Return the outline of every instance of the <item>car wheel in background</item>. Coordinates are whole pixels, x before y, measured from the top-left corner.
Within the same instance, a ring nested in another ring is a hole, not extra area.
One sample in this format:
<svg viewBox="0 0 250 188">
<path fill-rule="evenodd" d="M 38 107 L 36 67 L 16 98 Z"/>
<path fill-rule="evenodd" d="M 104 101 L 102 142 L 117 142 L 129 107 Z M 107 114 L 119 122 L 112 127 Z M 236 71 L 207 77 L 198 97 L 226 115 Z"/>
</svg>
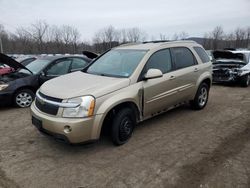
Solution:
<svg viewBox="0 0 250 188">
<path fill-rule="evenodd" d="M 208 100 L 209 92 L 209 87 L 206 83 L 202 83 L 199 87 L 198 89 L 195 97 L 194 100 L 190 101 L 190 104 L 192 108 L 196 110 L 200 110 L 204 108 L 206 105 Z"/>
<path fill-rule="evenodd" d="M 123 144 L 127 142 L 130 138 L 132 135 L 134 128 L 136 124 L 136 118 L 133 112 L 134 111 L 129 108 L 126 108 L 119 110 L 117 114 L 115 114 L 113 121 L 111 132 L 112 142 L 116 145 L 118 146 Z"/>
<path fill-rule="evenodd" d="M 242 76 L 242 77 L 240 81 L 241 86 L 244 87 L 248 87 L 250 83 L 250 74 L 249 74 Z"/>
<path fill-rule="evenodd" d="M 34 99 L 35 95 L 34 95 L 33 91 L 32 91 L 28 89 L 21 89 L 23 90 L 19 90 L 15 93 L 14 98 L 14 103 L 17 107 L 24 108 L 29 107 L 32 103 Z"/>
</svg>

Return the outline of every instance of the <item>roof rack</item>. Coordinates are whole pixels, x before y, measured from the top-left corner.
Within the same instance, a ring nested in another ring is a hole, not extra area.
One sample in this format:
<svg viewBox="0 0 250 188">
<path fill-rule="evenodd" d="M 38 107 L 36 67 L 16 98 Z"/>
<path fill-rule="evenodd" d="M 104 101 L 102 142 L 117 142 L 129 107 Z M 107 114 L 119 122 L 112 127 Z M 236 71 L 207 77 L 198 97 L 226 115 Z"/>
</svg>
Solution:
<svg viewBox="0 0 250 188">
<path fill-rule="evenodd" d="M 166 42 L 170 42 L 170 40 L 155 40 L 153 41 L 148 41 L 142 42 L 142 44 L 151 43 L 159 43 Z"/>
<path fill-rule="evenodd" d="M 119 45 L 119 47 L 123 47 L 128 46 L 141 44 L 139 43 L 134 42 L 136 43 L 132 42 L 129 42 L 131 43 L 126 43 Z"/>
<path fill-rule="evenodd" d="M 153 43 L 160 43 L 171 42 L 175 42 L 184 43 L 182 42 L 189 43 L 197 43 L 195 41 L 191 40 L 157 40 L 153 41 L 148 41 L 142 42 L 142 44 Z"/>
</svg>

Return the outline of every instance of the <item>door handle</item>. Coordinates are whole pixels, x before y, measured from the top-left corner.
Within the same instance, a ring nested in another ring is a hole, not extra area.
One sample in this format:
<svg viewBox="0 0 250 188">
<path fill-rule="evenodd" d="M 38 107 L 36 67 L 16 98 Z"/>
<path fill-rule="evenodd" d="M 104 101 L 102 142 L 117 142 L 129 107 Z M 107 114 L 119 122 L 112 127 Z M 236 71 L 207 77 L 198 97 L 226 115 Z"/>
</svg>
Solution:
<svg viewBox="0 0 250 188">
<path fill-rule="evenodd" d="M 176 78 L 176 77 L 172 75 L 171 77 L 170 75 L 170 80 L 172 80 Z"/>
<path fill-rule="evenodd" d="M 196 68 L 195 67 L 194 72 L 198 72 L 199 70 L 200 69 Z"/>
</svg>

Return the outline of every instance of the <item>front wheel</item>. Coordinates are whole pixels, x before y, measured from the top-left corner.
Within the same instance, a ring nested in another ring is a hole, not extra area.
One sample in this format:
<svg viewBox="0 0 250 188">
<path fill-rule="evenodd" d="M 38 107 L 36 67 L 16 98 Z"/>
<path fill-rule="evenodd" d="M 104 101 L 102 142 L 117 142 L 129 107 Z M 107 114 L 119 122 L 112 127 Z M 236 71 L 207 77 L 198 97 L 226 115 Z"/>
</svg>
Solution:
<svg viewBox="0 0 250 188">
<path fill-rule="evenodd" d="M 250 74 L 248 74 L 243 76 L 242 77 L 240 81 L 241 83 L 242 88 L 243 87 L 248 87 L 250 83 Z"/>
<path fill-rule="evenodd" d="M 198 89 L 195 97 L 194 100 L 190 101 L 191 107 L 194 109 L 199 110 L 203 109 L 206 105 L 208 100 L 209 92 L 209 87 L 206 83 L 202 83 L 199 87 Z"/>
<path fill-rule="evenodd" d="M 30 106 L 31 105 L 33 101 L 35 96 L 33 92 L 34 91 L 32 91 L 28 89 L 24 89 L 17 91 L 15 94 L 14 99 L 14 103 L 17 107 L 21 108 L 25 108 Z"/>
<path fill-rule="evenodd" d="M 112 128 L 111 132 L 112 142 L 116 145 L 118 146 L 123 144 L 127 142 L 130 138 L 132 135 L 134 128 L 136 124 L 136 118 L 133 112 L 130 108 L 125 108 L 118 111 L 113 120 Z"/>
</svg>

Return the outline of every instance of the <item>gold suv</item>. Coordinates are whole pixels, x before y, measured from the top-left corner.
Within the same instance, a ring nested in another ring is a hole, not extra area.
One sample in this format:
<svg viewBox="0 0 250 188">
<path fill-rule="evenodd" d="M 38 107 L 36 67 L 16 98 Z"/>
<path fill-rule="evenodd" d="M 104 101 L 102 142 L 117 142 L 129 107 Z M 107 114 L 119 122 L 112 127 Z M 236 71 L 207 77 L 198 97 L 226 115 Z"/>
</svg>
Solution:
<svg viewBox="0 0 250 188">
<path fill-rule="evenodd" d="M 135 125 L 139 122 L 157 115 L 186 102 L 190 102 L 191 107 L 195 109 L 202 109 L 206 106 L 212 79 L 212 65 L 208 56 L 202 46 L 192 41 L 155 42 L 157 41 L 138 44 L 123 45 L 112 49 L 98 57 L 94 62 L 83 70 L 65 75 L 51 80 L 42 85 L 36 94 L 36 98 L 31 107 L 32 122 L 38 129 L 38 130 L 59 140 L 71 143 L 81 143 L 99 139 L 101 132 L 109 132 L 114 145 L 121 145 L 127 142 L 132 135 Z"/>
</svg>

